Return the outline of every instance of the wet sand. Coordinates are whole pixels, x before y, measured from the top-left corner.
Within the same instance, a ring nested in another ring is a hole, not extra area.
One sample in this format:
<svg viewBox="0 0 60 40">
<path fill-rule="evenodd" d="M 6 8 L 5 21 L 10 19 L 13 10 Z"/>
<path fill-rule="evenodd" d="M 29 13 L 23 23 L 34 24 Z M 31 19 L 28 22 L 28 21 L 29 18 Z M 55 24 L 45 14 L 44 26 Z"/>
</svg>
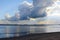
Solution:
<svg viewBox="0 0 60 40">
<path fill-rule="evenodd" d="M 12 38 L 8 38 L 0 39 L 1 40 L 60 40 L 60 32 L 56 32 L 58 33 L 46 33 L 40 34 L 42 33 L 35 34 L 31 34 L 24 36 L 16 37 Z"/>
</svg>

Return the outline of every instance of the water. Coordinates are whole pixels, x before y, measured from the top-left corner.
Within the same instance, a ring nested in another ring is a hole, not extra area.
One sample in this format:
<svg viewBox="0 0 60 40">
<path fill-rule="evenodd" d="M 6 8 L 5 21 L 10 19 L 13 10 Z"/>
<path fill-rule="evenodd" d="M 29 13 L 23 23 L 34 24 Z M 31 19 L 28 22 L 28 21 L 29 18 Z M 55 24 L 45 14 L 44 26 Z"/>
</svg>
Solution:
<svg viewBox="0 0 60 40">
<path fill-rule="evenodd" d="M 26 35 L 30 33 L 43 33 L 56 32 L 60 32 L 60 25 L 44 25 L 42 26 L 0 26 L 0 38 L 2 38 L 13 37 L 18 36 L 22 36 Z"/>
<path fill-rule="evenodd" d="M 52 16 L 50 17 L 40 18 L 34 21 L 29 21 L 25 23 L 33 24 L 36 23 L 41 24 L 45 24 L 41 26 L 11 26 L 13 25 L 9 26 L 11 25 L 7 26 L 2 26 L 4 25 L 1 26 L 0 24 L 0 38 L 15 37 L 16 36 L 22 36 L 32 33 L 47 33 L 56 32 L 60 32 L 60 25 L 57 24 L 60 24 L 60 20 L 59 17 L 54 16 L 53 18 Z M 47 24 L 55 24 L 53 25 L 45 25 Z M 56 24 L 58 25 L 55 25 Z"/>
</svg>

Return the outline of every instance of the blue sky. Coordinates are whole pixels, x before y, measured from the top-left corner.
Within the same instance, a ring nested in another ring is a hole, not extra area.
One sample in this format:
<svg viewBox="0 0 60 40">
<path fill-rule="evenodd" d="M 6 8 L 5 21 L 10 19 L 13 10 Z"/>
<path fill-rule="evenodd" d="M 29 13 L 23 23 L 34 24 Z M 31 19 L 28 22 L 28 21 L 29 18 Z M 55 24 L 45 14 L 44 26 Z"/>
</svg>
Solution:
<svg viewBox="0 0 60 40">
<path fill-rule="evenodd" d="M 12 16 L 15 14 L 16 11 L 17 13 L 18 9 L 19 4 L 23 2 L 23 1 L 27 1 L 32 2 L 32 0 L 0 0 L 0 19 L 3 19 L 5 14 L 8 13 Z"/>
</svg>

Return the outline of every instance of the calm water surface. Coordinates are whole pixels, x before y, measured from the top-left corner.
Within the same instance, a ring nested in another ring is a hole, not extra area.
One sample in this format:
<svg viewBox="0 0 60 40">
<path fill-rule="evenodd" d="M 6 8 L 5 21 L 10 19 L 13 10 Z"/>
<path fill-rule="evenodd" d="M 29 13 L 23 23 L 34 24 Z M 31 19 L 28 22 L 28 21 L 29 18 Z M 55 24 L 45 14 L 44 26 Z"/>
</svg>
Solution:
<svg viewBox="0 0 60 40">
<path fill-rule="evenodd" d="M 31 33 L 42 33 L 55 32 L 60 32 L 60 25 L 50 25 L 48 26 L 44 25 L 42 26 L 0 26 L 0 38 L 10 37 L 19 36 L 25 35 Z"/>
</svg>

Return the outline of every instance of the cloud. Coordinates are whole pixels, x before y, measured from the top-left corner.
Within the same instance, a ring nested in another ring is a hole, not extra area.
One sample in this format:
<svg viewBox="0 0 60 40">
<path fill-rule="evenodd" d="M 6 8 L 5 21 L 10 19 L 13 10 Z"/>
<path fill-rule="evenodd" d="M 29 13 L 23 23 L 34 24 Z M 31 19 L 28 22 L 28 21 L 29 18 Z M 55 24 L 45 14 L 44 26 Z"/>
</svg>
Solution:
<svg viewBox="0 0 60 40">
<path fill-rule="evenodd" d="M 45 11 L 47 7 L 51 6 L 54 2 L 53 0 L 33 0 L 33 4 L 34 8 L 33 6 L 32 11 L 30 17 L 34 18 L 43 17 L 47 16 L 47 12 Z"/>
<path fill-rule="evenodd" d="M 60 1 L 56 1 L 52 6 L 47 8 L 48 9 L 47 14 L 48 12 L 48 16 L 60 16 L 60 4 L 59 3 Z"/>
<path fill-rule="evenodd" d="M 20 4 L 18 10 L 19 8 L 20 16 L 20 20 L 27 20 L 29 16 L 31 13 L 31 12 L 33 5 L 30 3 L 26 1 L 24 1 L 24 2 Z"/>
<path fill-rule="evenodd" d="M 32 3 L 30 3 L 26 1 L 23 2 L 19 5 L 18 10 L 20 12 L 16 12 L 16 13 L 12 18 L 11 16 L 10 20 L 28 20 L 29 18 L 30 13 L 31 14 L 32 7 L 33 7 Z"/>
<path fill-rule="evenodd" d="M 54 0 L 33 0 L 33 2 L 34 6 L 38 6 L 42 7 L 43 5 L 43 7 L 50 6 L 52 3 L 53 5 Z"/>
<path fill-rule="evenodd" d="M 11 18 L 11 17 L 8 12 L 7 14 L 6 12 L 5 17 L 7 20 Z"/>
<path fill-rule="evenodd" d="M 45 17 L 48 15 L 51 16 L 55 15 L 59 16 L 57 14 L 53 14 L 56 13 L 60 13 L 58 10 L 60 10 L 59 8 L 60 6 L 57 5 L 59 4 L 53 4 L 58 0 L 33 0 L 33 3 L 28 3 L 30 2 L 25 1 L 20 4 L 18 8 L 19 13 L 15 14 L 16 15 L 12 17 L 9 19 L 16 20 L 30 20 L 28 19 L 32 18 Z M 53 13 L 52 15 L 49 13 Z M 58 7 L 58 8 L 57 9 L 57 7 Z M 57 11 L 58 12 L 56 12 L 56 11 Z"/>
</svg>

